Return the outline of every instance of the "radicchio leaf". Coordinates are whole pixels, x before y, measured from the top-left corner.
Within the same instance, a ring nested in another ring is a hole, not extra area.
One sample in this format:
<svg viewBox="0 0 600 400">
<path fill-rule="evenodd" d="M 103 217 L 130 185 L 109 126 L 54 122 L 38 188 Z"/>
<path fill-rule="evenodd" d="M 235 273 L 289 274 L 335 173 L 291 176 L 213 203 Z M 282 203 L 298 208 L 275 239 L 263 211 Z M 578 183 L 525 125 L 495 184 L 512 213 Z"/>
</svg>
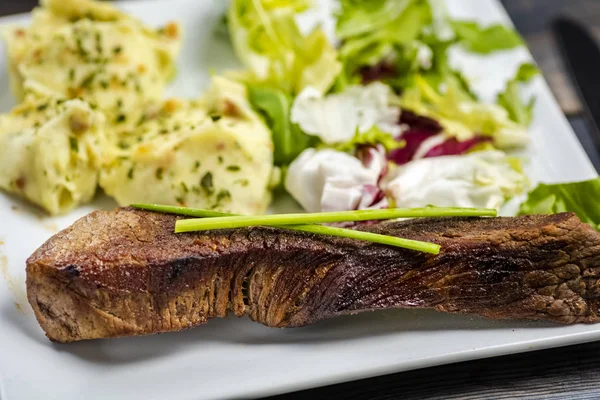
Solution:
<svg viewBox="0 0 600 400">
<path fill-rule="evenodd" d="M 383 62 L 372 66 L 368 66 L 360 68 L 359 72 L 362 79 L 362 84 L 368 84 L 372 82 L 379 81 L 395 77 L 397 74 L 396 66 L 390 63 Z"/>
<path fill-rule="evenodd" d="M 476 146 L 483 143 L 492 143 L 492 138 L 488 136 L 477 136 L 473 138 L 465 141 L 460 142 L 455 138 L 451 138 L 447 140 L 443 143 L 434 147 L 427 152 L 424 157 L 425 158 L 444 156 L 451 155 L 460 155 L 466 153 Z"/>
<path fill-rule="evenodd" d="M 404 134 L 397 140 L 404 140 L 406 145 L 402 148 L 393 150 L 388 155 L 389 160 L 399 165 L 405 164 L 411 161 L 422 144 L 428 139 L 435 135 L 433 132 L 419 129 L 405 131 Z"/>
<path fill-rule="evenodd" d="M 437 134 L 442 132 L 444 128 L 440 123 L 435 120 L 431 118 L 419 115 L 409 110 L 403 109 L 398 123 L 406 125 L 412 130 L 417 130 L 431 132 L 431 135 Z"/>
</svg>

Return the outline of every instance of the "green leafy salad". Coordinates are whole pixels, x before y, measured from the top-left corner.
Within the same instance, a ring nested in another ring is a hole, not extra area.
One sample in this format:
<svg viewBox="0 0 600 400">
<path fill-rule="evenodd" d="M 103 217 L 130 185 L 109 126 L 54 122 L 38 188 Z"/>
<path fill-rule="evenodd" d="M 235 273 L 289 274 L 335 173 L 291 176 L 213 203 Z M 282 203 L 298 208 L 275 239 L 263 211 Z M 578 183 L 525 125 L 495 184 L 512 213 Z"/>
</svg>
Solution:
<svg viewBox="0 0 600 400">
<path fill-rule="evenodd" d="M 355 0 L 323 1 L 297 0 L 231 0 L 226 17 L 230 40 L 245 69 L 230 74 L 247 86 L 250 102 L 271 130 L 274 147 L 274 163 L 282 172 L 282 186 L 307 212 L 325 212 L 402 207 L 407 208 L 433 206 L 499 209 L 510 199 L 527 193 L 532 187 L 515 152 L 529 146 L 528 129 L 534 118 L 535 98 L 526 98 L 521 91 L 540 73 L 533 63 L 523 63 L 491 102 L 479 98 L 470 77 L 458 68 L 453 55 L 458 50 L 484 58 L 498 52 L 510 52 L 525 44 L 514 28 L 500 24 L 482 25 L 474 21 L 453 19 L 441 0 Z M 520 213 L 547 213 L 573 211 L 596 228 L 600 222 L 600 211 L 588 204 L 599 190 L 598 181 L 557 185 L 542 185 L 531 192 Z"/>
</svg>

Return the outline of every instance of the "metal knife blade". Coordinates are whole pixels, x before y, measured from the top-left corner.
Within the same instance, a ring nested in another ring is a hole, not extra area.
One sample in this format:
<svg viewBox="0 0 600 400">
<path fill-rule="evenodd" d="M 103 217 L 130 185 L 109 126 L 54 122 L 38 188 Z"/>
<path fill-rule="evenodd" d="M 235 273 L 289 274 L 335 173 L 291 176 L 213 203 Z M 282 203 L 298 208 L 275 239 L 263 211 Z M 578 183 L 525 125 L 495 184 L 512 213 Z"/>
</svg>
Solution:
<svg viewBox="0 0 600 400">
<path fill-rule="evenodd" d="M 591 126 L 591 131 L 597 150 L 600 150 L 600 47 L 588 30 L 579 23 L 564 17 L 560 17 L 553 22 L 553 31 L 567 67 L 581 99 Z"/>
</svg>

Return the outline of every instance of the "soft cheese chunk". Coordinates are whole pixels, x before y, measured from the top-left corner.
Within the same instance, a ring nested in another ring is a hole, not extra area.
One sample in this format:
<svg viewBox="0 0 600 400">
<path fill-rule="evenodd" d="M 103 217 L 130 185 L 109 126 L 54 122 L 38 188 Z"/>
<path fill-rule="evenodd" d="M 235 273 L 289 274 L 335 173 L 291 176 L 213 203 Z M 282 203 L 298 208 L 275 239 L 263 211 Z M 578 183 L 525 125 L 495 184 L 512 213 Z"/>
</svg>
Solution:
<svg viewBox="0 0 600 400">
<path fill-rule="evenodd" d="M 150 107 L 137 123 L 137 127 L 130 132 L 122 132 L 107 157 L 101 175 L 101 185 L 106 193 L 114 197 L 121 206 L 136 203 L 159 203 L 211 209 L 246 214 L 263 213 L 270 202 L 269 186 L 272 174 L 273 150 L 270 131 L 249 104 L 245 87 L 223 78 L 216 77 L 208 94 L 199 101 L 168 100 L 156 107 Z"/>
<path fill-rule="evenodd" d="M 27 28 L 13 28 L 5 32 L 13 92 L 21 99 L 29 92 L 50 96 L 69 98 L 81 98 L 97 106 L 107 114 L 108 122 L 121 122 L 123 117 L 137 112 L 148 100 L 159 100 L 167 82 L 173 74 L 175 58 L 180 48 L 180 33 L 177 24 L 170 24 L 161 29 L 155 30 L 122 13 L 111 5 L 89 0 L 47 0 L 42 2 L 42 7 L 35 10 L 32 25 Z"/>
<path fill-rule="evenodd" d="M 96 191 L 101 154 L 104 143 L 104 116 L 91 108 L 88 104 L 80 100 L 72 100 L 66 101 L 28 96 L 24 102 L 7 114 L 0 116 L 0 188 L 23 197 L 53 214 L 64 213 L 91 199 Z"/>
</svg>

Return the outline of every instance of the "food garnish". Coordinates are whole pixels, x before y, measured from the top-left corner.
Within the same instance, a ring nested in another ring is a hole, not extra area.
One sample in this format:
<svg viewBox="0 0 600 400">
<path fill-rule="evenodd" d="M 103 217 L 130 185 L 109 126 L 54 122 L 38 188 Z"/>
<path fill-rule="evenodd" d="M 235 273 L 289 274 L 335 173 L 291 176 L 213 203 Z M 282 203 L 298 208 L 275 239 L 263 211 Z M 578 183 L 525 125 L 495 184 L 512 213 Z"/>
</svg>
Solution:
<svg viewBox="0 0 600 400">
<path fill-rule="evenodd" d="M 199 217 L 201 219 L 185 219 L 176 221 L 175 232 L 177 233 L 258 226 L 271 226 L 317 234 L 348 238 L 395 246 L 434 254 L 438 254 L 440 248 L 435 244 L 369 233 L 356 230 L 317 225 L 315 224 L 384 220 L 403 218 L 444 217 L 493 217 L 497 215 L 496 209 L 437 208 L 433 207 L 417 209 L 401 209 L 367 210 L 323 213 L 281 214 L 275 214 L 260 216 L 240 216 L 208 210 L 150 204 L 131 204 L 132 207 L 144 210 L 188 216 Z"/>
<path fill-rule="evenodd" d="M 595 229 L 600 231 L 600 178 L 596 178 L 591 180 L 576 182 L 552 184 L 539 184 L 535 189 L 530 192 L 526 201 L 520 206 L 520 215 L 541 214 L 552 214 L 564 212 L 574 212 L 584 222 L 588 223 Z"/>
</svg>

